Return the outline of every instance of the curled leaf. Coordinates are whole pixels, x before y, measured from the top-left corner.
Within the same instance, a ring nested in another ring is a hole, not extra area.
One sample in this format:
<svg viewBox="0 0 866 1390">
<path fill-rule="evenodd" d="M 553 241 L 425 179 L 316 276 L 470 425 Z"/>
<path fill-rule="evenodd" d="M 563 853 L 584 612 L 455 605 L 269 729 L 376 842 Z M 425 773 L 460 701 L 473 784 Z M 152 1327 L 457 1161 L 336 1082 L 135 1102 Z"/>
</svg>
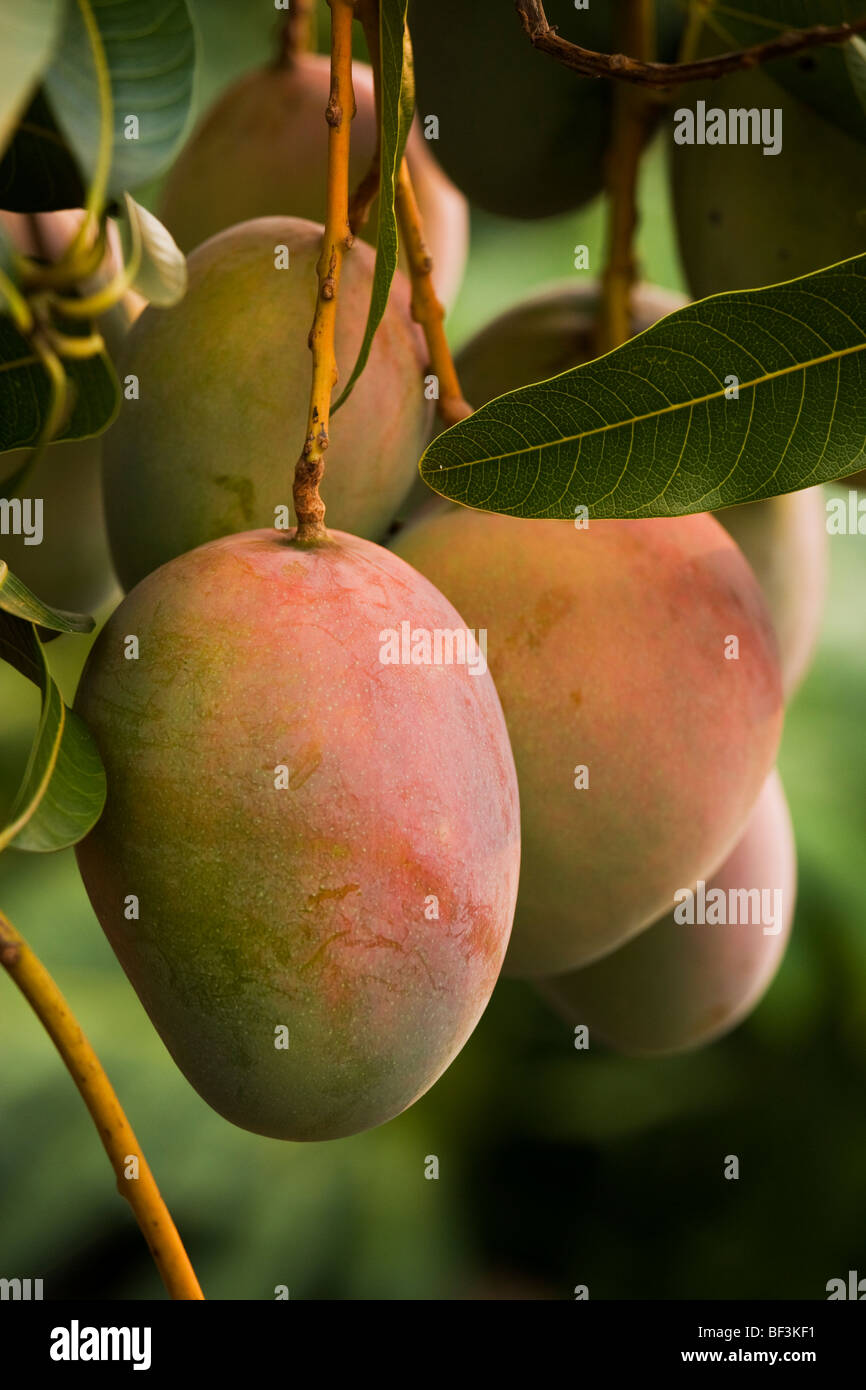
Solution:
<svg viewBox="0 0 866 1390">
<path fill-rule="evenodd" d="M 10 570 L 6 562 L 0 559 L 0 608 L 6 612 L 38 626 L 59 633 L 87 633 L 93 630 L 94 620 L 91 616 L 66 612 L 49 607 L 26 587 Z"/>
<path fill-rule="evenodd" d="M 0 850 L 10 847 L 33 852 L 50 852 L 71 846 L 86 835 L 101 815 L 106 795 L 106 777 L 95 742 L 80 717 L 67 707 L 47 667 L 44 652 L 33 624 L 0 610 L 0 659 L 6 660 L 41 689 L 42 699 L 40 718 L 22 781 L 5 825 L 0 830 Z"/>
<path fill-rule="evenodd" d="M 165 226 L 150 212 L 125 193 L 124 198 L 126 217 L 120 225 L 125 265 L 135 267 L 130 284 L 151 303 L 160 307 L 170 307 L 179 302 L 186 292 L 188 280 L 186 259 Z"/>
</svg>

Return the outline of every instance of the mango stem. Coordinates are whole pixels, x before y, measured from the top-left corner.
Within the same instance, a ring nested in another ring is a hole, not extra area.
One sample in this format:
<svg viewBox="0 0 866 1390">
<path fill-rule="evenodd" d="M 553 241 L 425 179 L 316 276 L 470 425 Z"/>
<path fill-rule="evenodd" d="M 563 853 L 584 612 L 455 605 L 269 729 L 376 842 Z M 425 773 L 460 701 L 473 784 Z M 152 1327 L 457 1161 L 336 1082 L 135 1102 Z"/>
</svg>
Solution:
<svg viewBox="0 0 866 1390">
<path fill-rule="evenodd" d="M 430 358 L 431 369 L 438 381 L 438 413 L 446 426 L 451 426 L 472 414 L 472 408 L 464 399 L 444 325 L 445 311 L 436 294 L 433 279 L 434 263 L 425 241 L 422 219 L 413 187 L 407 161 L 404 156 L 399 170 L 396 195 L 396 207 L 401 236 L 408 260 L 412 290 L 411 307 L 412 316 L 420 325 L 424 333 Z"/>
<path fill-rule="evenodd" d="M 326 116 L 328 130 L 327 206 L 324 233 L 318 267 L 318 295 L 309 344 L 313 360 L 313 375 L 305 444 L 295 470 L 294 502 L 298 523 L 295 539 L 298 544 L 314 544 L 327 537 L 324 523 L 325 507 L 319 495 L 319 484 L 324 472 L 324 458 L 329 442 L 329 424 L 332 393 L 338 377 L 335 355 L 335 332 L 339 285 L 344 255 L 353 243 L 348 217 L 349 197 L 349 166 L 351 121 L 355 112 L 352 72 L 352 26 L 354 14 L 353 0 L 328 0 L 331 16 L 331 84 Z"/>
<path fill-rule="evenodd" d="M 24 995 L 54 1043 L 72 1077 L 94 1121 L 101 1141 L 116 1175 L 118 1190 L 131 1206 L 170 1297 L 176 1300 L 203 1300 L 203 1294 L 183 1244 L 132 1129 L 105 1072 L 56 983 L 4 914 L 0 911 L 0 963 Z"/>
<path fill-rule="evenodd" d="M 633 244 L 638 222 L 638 180 L 641 162 L 654 113 L 654 103 L 644 90 L 627 84 L 618 84 L 614 93 L 614 120 L 613 133 L 606 159 L 606 185 L 608 196 L 608 227 L 607 258 L 602 280 L 597 329 L 597 350 L 599 354 L 611 352 L 631 337 L 631 294 L 636 274 Z M 655 44 L 655 15 L 652 0 L 626 0 L 625 26 L 629 49 L 648 61 L 652 56 Z"/>
</svg>

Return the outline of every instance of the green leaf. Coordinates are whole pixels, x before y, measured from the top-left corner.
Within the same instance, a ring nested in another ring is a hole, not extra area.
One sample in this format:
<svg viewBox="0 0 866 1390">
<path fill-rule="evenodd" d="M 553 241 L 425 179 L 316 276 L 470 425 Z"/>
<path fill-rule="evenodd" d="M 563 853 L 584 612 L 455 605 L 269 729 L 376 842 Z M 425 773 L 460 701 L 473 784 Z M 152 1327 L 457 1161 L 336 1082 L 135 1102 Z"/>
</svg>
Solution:
<svg viewBox="0 0 866 1390">
<path fill-rule="evenodd" d="M 50 59 L 58 33 L 63 12 L 63 0 L 0 0 L 0 152 L 5 148 L 21 113 L 27 105 L 33 88 Z"/>
<path fill-rule="evenodd" d="M 866 17 L 863 0 L 715 0 L 708 22 L 717 39 L 716 49 L 730 49 L 766 42 L 786 32 L 822 25 L 834 26 Z M 791 57 L 767 64 L 764 69 L 767 75 L 851 135 L 866 140 L 866 113 L 857 94 L 846 58 L 846 44 L 805 50 Z"/>
<path fill-rule="evenodd" d="M 339 399 L 332 408 L 332 414 L 346 401 L 366 365 L 375 335 L 385 313 L 398 260 L 398 240 L 395 200 L 396 178 L 403 156 L 414 112 L 414 87 L 411 53 L 406 26 L 407 0 L 380 0 L 381 89 L 382 95 L 380 118 L 380 180 L 376 256 L 370 308 L 364 336 L 355 367 Z"/>
<path fill-rule="evenodd" d="M 0 831 L 0 850 L 10 847 L 35 852 L 50 852 L 71 846 L 88 833 L 101 814 L 106 798 L 106 778 L 95 742 L 80 718 L 66 706 L 47 667 L 44 652 L 32 624 L 0 610 L 0 656 L 39 686 L 43 695 L 40 718 L 22 782 L 5 826 Z"/>
<path fill-rule="evenodd" d="M 186 258 L 173 239 L 165 226 L 150 212 L 125 193 L 124 198 L 126 217 L 119 223 L 124 263 L 128 264 L 133 256 L 140 256 L 139 266 L 131 287 L 139 292 L 152 304 L 162 307 L 171 307 L 182 299 L 187 289 L 188 277 Z"/>
<path fill-rule="evenodd" d="M 610 354 L 539 384 L 527 386 L 494 400 L 432 441 L 421 461 L 421 476 L 436 492 L 471 508 L 526 517 L 572 518 L 580 505 L 593 517 L 671 516 L 715 509 L 793 491 L 854 472 L 866 464 L 866 255 L 801 278 L 761 290 L 721 294 L 676 311 Z M 725 398 L 734 377 L 738 382 L 738 399 Z"/>
<path fill-rule="evenodd" d="M 149 180 L 169 163 L 182 138 L 191 108 L 195 49 L 194 31 L 185 0 L 88 0 L 101 40 L 110 83 L 113 109 L 113 140 L 109 193 L 119 197 L 123 190 Z M 98 82 L 98 64 L 81 9 L 81 0 L 68 4 L 59 50 L 43 81 L 54 113 L 88 180 L 93 178 L 100 144 L 100 102 Z M 135 136 L 131 117 L 139 124 Z"/>
<path fill-rule="evenodd" d="M 0 453 L 20 447 L 33 447 L 38 440 L 51 402 L 51 384 L 46 372 L 27 341 L 18 331 L 8 317 L 0 314 Z M 80 439 L 101 433 L 112 421 L 119 406 L 119 388 L 115 372 L 107 354 L 103 352 L 88 359 L 64 358 L 72 404 L 70 416 L 58 439 Z M 91 325 L 82 321 L 58 320 L 57 326 L 65 335 L 86 337 L 91 331 Z M 7 480 L 0 488 L 8 496 L 11 480 Z"/>
<path fill-rule="evenodd" d="M 81 172 L 58 127 L 44 90 L 40 88 L 26 111 L 0 164 L 0 206 L 11 211 L 28 213 L 57 210 L 82 206 L 87 198 Z"/>
<path fill-rule="evenodd" d="M 41 687 L 42 681 L 42 662 L 35 634 L 31 624 L 0 609 L 0 660 L 12 666 L 33 683 Z"/>
<path fill-rule="evenodd" d="M 60 633 L 88 633 L 94 629 L 94 620 L 91 616 L 66 612 L 52 608 L 44 603 L 13 575 L 5 561 L 0 558 L 0 609 L 35 625 Z"/>
</svg>

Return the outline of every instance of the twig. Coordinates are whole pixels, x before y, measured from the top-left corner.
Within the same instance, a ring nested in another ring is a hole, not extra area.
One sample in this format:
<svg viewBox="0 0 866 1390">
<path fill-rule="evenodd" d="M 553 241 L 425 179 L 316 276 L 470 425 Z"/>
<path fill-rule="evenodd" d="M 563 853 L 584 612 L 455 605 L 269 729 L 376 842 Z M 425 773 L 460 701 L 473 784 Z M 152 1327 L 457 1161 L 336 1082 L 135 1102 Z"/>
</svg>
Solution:
<svg viewBox="0 0 866 1390">
<path fill-rule="evenodd" d="M 633 86 L 619 86 L 614 93 L 614 120 L 612 136 L 606 160 L 606 184 L 608 196 L 608 231 L 606 264 L 602 280 L 597 331 L 597 349 L 599 353 L 609 352 L 631 337 L 631 293 L 635 278 L 634 239 L 638 218 L 637 195 L 641 158 L 654 120 L 654 102 L 652 94 Z M 654 52 L 655 30 L 654 6 L 651 0 L 624 0 L 625 33 L 629 46 L 645 58 Z"/>
<path fill-rule="evenodd" d="M 55 982 L 7 918 L 0 911 L 0 963 L 14 981 L 46 1029 L 77 1086 L 92 1117 L 117 1179 L 118 1192 L 129 1201 L 169 1295 L 175 1300 L 202 1300 L 203 1294 L 175 1226 L 132 1129 L 94 1051 L 89 1044 Z"/>
<path fill-rule="evenodd" d="M 278 37 L 279 50 L 276 62 L 278 67 L 291 67 L 300 56 L 311 51 L 314 43 L 316 0 L 291 0 L 290 12 L 280 27 Z"/>
<path fill-rule="evenodd" d="M 424 239 L 423 226 L 406 159 L 404 157 L 398 175 L 396 198 L 396 207 L 401 234 L 408 261 L 412 290 L 411 309 L 413 318 L 421 325 L 427 343 L 431 367 L 439 382 L 438 411 L 446 426 L 452 425 L 472 414 L 472 408 L 463 397 L 453 359 L 444 328 L 445 310 L 436 295 L 432 279 L 433 261 Z"/>
<path fill-rule="evenodd" d="M 803 30 L 786 32 L 771 40 L 743 50 L 685 63 L 650 62 L 621 54 L 606 54 L 583 48 L 561 37 L 547 20 L 541 0 L 514 0 L 525 32 L 534 46 L 581 75 L 589 77 L 605 77 L 641 86 L 658 88 L 720 78 L 732 72 L 750 68 L 812 48 L 845 43 L 853 36 L 866 30 L 866 17 L 836 26 L 817 25 Z"/>
<path fill-rule="evenodd" d="M 338 377 L 334 346 L 338 290 L 344 254 L 354 241 L 348 223 L 350 133 L 354 107 L 352 72 L 352 26 L 354 14 L 353 0 L 328 0 L 331 16 L 331 87 L 326 116 L 328 127 L 327 211 L 321 252 L 318 264 L 318 297 L 309 343 L 313 359 L 313 376 L 305 445 L 295 470 L 294 501 L 298 524 L 295 540 L 301 544 L 315 544 L 325 538 L 324 505 L 319 495 L 319 483 L 324 473 L 324 457 L 329 441 L 329 422 L 332 391 Z"/>
</svg>

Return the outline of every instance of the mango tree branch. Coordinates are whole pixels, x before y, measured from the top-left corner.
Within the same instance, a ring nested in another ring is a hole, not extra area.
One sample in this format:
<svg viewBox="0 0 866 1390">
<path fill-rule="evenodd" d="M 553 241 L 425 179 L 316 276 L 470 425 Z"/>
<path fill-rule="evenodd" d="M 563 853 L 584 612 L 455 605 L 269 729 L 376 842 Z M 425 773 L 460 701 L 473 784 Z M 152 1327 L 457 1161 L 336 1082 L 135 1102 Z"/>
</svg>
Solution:
<svg viewBox="0 0 866 1390">
<path fill-rule="evenodd" d="M 0 963 L 14 981 L 46 1029 L 87 1105 L 117 1178 L 118 1192 L 129 1201 L 170 1297 L 177 1300 L 202 1300 L 203 1294 L 175 1226 L 125 1114 L 95 1054 L 51 976 L 4 915 L 0 911 Z"/>
<path fill-rule="evenodd" d="M 662 63 L 620 54 L 605 54 L 586 49 L 561 37 L 548 22 L 541 0 L 514 0 L 525 32 L 535 47 L 581 75 L 589 77 L 605 77 L 645 87 L 661 88 L 722 77 L 732 72 L 753 67 L 812 48 L 845 43 L 853 36 L 866 30 L 866 17 L 836 26 L 819 25 L 799 31 L 788 31 L 769 41 L 738 51 L 685 63 Z"/>
<path fill-rule="evenodd" d="M 439 384 L 438 411 L 446 426 L 452 425 L 472 414 L 472 407 L 464 400 L 444 327 L 444 309 L 436 295 L 432 279 L 433 262 L 424 239 L 423 226 L 406 159 L 404 157 L 398 175 L 396 198 L 396 209 L 402 238 L 409 266 L 412 289 L 412 315 L 424 332 L 430 358 L 430 364 Z"/>
<path fill-rule="evenodd" d="M 635 278 L 635 266 L 633 246 L 638 217 L 637 199 L 640 162 L 653 122 L 654 102 L 651 94 L 631 86 L 621 86 L 615 90 L 613 134 L 606 160 L 606 184 L 608 196 L 608 227 L 607 258 L 602 280 L 596 347 L 599 353 L 610 352 L 631 337 L 631 293 Z M 625 31 L 630 47 L 642 55 L 652 55 L 655 39 L 655 18 L 653 0 L 624 0 Z"/>
<path fill-rule="evenodd" d="M 305 444 L 294 475 L 294 503 L 298 521 L 296 543 L 314 544 L 325 538 L 324 520 L 325 508 L 317 490 L 324 471 L 324 458 L 327 447 L 332 392 L 338 376 L 335 354 L 335 331 L 338 294 L 343 257 L 353 240 L 348 221 L 350 133 L 354 109 L 352 70 L 352 26 L 354 14 L 353 0 L 328 0 L 331 16 L 331 85 L 326 117 L 329 126 L 326 218 L 318 271 L 318 298 L 309 340 L 313 361 L 313 376 Z"/>
</svg>

